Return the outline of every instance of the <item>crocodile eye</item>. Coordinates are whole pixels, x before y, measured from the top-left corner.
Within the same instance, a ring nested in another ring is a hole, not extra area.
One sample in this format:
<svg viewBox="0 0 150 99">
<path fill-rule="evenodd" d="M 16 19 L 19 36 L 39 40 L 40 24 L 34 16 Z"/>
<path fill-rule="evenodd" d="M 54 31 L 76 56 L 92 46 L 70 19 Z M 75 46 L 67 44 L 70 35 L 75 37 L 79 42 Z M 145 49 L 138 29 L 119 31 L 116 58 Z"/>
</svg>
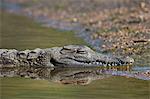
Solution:
<svg viewBox="0 0 150 99">
<path fill-rule="evenodd" d="M 77 49 L 77 53 L 80 54 L 86 54 L 87 52 L 86 51 L 78 50 Z"/>
<path fill-rule="evenodd" d="M 61 49 L 60 52 L 61 54 L 74 53 L 74 51 L 70 49 Z"/>
</svg>

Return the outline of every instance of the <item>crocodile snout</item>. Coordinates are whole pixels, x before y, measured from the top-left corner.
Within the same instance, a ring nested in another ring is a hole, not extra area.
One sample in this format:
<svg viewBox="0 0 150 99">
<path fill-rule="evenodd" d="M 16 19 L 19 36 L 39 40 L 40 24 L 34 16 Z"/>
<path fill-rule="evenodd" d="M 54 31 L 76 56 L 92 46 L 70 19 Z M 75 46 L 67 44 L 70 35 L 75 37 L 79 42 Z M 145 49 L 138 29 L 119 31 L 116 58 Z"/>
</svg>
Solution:
<svg viewBox="0 0 150 99">
<path fill-rule="evenodd" d="M 127 65 L 132 65 L 134 63 L 134 59 L 128 56 L 127 57 L 119 59 L 118 58 L 119 63 Z"/>
</svg>

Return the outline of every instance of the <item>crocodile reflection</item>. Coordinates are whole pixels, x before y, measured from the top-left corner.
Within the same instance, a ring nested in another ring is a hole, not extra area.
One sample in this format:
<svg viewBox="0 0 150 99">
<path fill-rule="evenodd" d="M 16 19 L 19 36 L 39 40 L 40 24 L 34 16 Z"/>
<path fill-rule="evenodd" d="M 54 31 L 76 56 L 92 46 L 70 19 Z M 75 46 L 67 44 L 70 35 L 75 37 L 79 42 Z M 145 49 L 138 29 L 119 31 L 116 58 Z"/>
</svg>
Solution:
<svg viewBox="0 0 150 99">
<path fill-rule="evenodd" d="M 112 75 L 107 75 L 103 73 L 104 71 L 103 69 L 97 68 L 79 68 L 81 69 L 77 68 L 64 68 L 60 69 L 61 68 L 57 69 L 54 71 L 52 71 L 53 76 L 52 77 L 52 81 L 57 82 L 64 84 L 75 84 L 84 85 L 88 84 L 92 81 L 95 80 L 107 78 L 111 76 Z"/>
<path fill-rule="evenodd" d="M 87 68 L 52 68 L 44 67 L 46 68 L 36 67 L 37 68 L 33 67 L 22 66 L 17 68 L 8 67 L 2 68 L 1 69 L 0 76 L 7 77 L 22 77 L 34 79 L 42 79 L 63 84 L 73 84 L 82 85 L 86 85 L 95 80 L 97 80 L 104 79 L 109 77 L 116 76 L 132 77 L 145 80 L 150 80 L 150 71 L 146 69 L 147 70 L 142 71 L 138 71 L 132 69 L 134 68 L 130 66 L 116 66 L 112 67 L 108 66 L 109 67 L 90 68 L 91 67 Z"/>
</svg>

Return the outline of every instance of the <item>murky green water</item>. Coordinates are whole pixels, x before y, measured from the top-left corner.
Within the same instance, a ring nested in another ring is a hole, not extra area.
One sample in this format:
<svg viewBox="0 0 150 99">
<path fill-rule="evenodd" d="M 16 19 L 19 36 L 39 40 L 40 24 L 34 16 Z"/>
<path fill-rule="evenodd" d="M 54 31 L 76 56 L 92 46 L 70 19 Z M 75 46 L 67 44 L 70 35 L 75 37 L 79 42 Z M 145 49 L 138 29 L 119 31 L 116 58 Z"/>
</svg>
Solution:
<svg viewBox="0 0 150 99">
<path fill-rule="evenodd" d="M 39 71 L 42 71 L 38 74 L 41 75 L 36 77 L 40 78 L 44 78 L 46 80 L 36 80 L 28 78 L 26 78 L 22 76 L 24 78 L 18 77 L 11 78 L 5 77 L 6 78 L 1 78 L 1 95 L 2 99 L 32 99 L 36 98 L 41 99 L 82 99 L 80 98 L 87 99 L 92 99 L 90 98 L 97 99 L 101 99 L 99 98 L 106 99 L 149 99 L 149 87 L 150 81 L 146 80 L 141 80 L 134 78 L 125 77 L 108 75 L 104 74 L 104 70 L 103 72 L 101 72 L 102 68 L 64 68 L 52 69 L 48 68 L 42 69 L 44 68 L 38 68 Z M 17 74 L 19 74 L 19 71 L 35 72 L 34 69 L 25 69 L 25 67 L 20 67 L 20 68 Z M 17 70 L 16 68 L 15 71 Z"/>
<path fill-rule="evenodd" d="M 101 80 L 97 80 L 87 85 L 66 85 L 46 80 L 35 80 L 24 78 L 0 78 L 1 82 L 0 84 L 1 90 L 1 99 L 82 99 L 116 99 L 150 99 L 150 81 L 141 80 L 133 78 L 130 78 L 114 76 L 112 77 L 106 78 Z M 2 20 L 1 43 L 0 41 L 1 47 L 2 48 L 15 48 L 20 49 L 41 47 L 42 48 L 56 46 L 60 46 L 70 44 L 83 44 L 82 40 L 73 37 L 73 34 L 69 33 L 64 34 L 59 31 L 51 29 L 43 28 L 39 25 L 23 17 L 21 17 L 9 14 L 8 15 L 3 14 Z"/>
<path fill-rule="evenodd" d="M 149 81 L 137 80 L 138 79 L 119 77 L 110 77 L 112 78 L 108 78 L 101 80 L 92 82 L 91 84 L 83 86 L 79 85 L 66 85 L 50 82 L 49 82 L 45 80 L 36 80 L 17 78 L 2 78 L 1 81 L 1 85 L 2 89 L 1 95 L 2 99 L 82 99 L 92 99 L 90 98 L 97 99 L 149 99 Z"/>
</svg>

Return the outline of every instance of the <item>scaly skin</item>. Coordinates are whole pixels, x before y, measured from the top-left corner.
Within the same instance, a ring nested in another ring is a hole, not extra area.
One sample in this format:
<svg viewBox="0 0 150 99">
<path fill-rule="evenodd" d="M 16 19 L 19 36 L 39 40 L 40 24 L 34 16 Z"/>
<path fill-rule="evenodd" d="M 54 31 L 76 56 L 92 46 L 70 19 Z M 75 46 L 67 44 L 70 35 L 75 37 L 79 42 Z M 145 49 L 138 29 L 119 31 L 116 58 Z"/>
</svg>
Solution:
<svg viewBox="0 0 150 99">
<path fill-rule="evenodd" d="M 135 60 L 131 58 L 127 56 L 128 57 L 121 57 L 106 55 L 99 53 L 95 52 L 88 47 L 87 46 L 69 45 L 68 46 L 60 47 L 56 47 L 44 49 L 40 49 L 38 48 L 34 50 L 16 51 L 18 50 L 12 49 L 11 50 L 5 49 L 0 49 L 0 64 L 1 68 L 3 66 L 13 67 L 18 66 L 34 66 L 55 67 L 73 67 L 71 66 L 80 67 L 85 67 L 92 66 L 90 67 L 97 66 L 95 67 L 102 66 L 115 66 L 132 65 L 132 64 L 134 61 Z"/>
</svg>

